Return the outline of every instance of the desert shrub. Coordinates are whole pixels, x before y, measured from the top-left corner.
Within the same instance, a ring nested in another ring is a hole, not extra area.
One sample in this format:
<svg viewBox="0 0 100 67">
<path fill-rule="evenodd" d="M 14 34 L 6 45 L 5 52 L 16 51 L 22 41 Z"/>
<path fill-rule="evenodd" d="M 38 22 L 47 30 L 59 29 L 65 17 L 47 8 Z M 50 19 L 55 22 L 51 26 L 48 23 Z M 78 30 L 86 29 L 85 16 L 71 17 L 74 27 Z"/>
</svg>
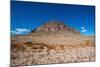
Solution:
<svg viewBox="0 0 100 67">
<path fill-rule="evenodd" d="M 15 43 L 11 44 L 11 48 L 18 48 L 22 46 L 22 44 L 18 43 L 13 44 Z"/>
<path fill-rule="evenodd" d="M 27 42 L 23 44 L 28 45 L 26 46 L 31 47 L 33 49 L 45 49 L 43 48 L 47 45 L 43 43 L 35 43 L 31 42 Z"/>
<path fill-rule="evenodd" d="M 23 51 L 27 49 L 26 48 L 24 44 L 22 43 L 17 43 L 15 44 L 11 44 L 11 49 L 12 51 L 16 49 L 16 50 L 21 51 L 19 50 Z"/>
<path fill-rule="evenodd" d="M 17 41 L 13 39 L 10 41 L 15 42 Z"/>
<path fill-rule="evenodd" d="M 89 40 L 86 40 L 83 44 L 87 46 L 94 46 L 95 44 L 95 43 Z"/>
<path fill-rule="evenodd" d="M 31 42 L 30 42 L 23 43 L 29 47 L 32 47 L 33 43 Z"/>
<path fill-rule="evenodd" d="M 64 45 L 47 45 L 47 48 L 50 49 L 60 50 L 64 49 Z"/>
<path fill-rule="evenodd" d="M 32 48 L 35 49 L 45 49 L 43 48 L 47 45 L 46 44 L 42 43 L 33 43 Z"/>
<path fill-rule="evenodd" d="M 27 42 L 24 44 L 34 44 L 31 42 Z"/>
</svg>

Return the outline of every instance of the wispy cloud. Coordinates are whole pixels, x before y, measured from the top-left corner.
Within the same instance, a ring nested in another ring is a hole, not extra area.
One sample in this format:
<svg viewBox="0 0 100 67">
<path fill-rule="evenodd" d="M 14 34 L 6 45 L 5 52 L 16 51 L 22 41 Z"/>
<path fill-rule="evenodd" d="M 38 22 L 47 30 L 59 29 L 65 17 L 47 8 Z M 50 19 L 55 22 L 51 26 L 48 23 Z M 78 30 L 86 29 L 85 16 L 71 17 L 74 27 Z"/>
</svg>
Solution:
<svg viewBox="0 0 100 67">
<path fill-rule="evenodd" d="M 83 33 L 88 31 L 84 28 L 86 27 L 81 27 L 82 30 L 80 31 Z"/>
<path fill-rule="evenodd" d="M 16 29 L 11 31 L 11 34 L 25 34 L 30 32 L 30 30 L 29 29 L 21 28 L 16 28 Z"/>
</svg>

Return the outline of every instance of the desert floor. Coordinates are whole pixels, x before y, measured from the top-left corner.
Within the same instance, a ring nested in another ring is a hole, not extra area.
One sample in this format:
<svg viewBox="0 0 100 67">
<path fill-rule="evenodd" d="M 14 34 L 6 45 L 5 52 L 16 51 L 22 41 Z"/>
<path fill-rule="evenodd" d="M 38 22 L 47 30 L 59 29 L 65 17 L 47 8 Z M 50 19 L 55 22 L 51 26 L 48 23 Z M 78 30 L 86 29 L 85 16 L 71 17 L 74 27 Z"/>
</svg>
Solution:
<svg viewBox="0 0 100 67">
<path fill-rule="evenodd" d="M 89 62 L 95 61 L 95 45 L 94 38 L 96 37 L 92 36 L 86 36 L 72 35 L 74 36 L 66 35 L 51 35 L 47 36 L 49 35 L 44 36 L 46 35 L 41 36 L 31 35 L 32 36 L 28 35 L 30 36 L 14 36 L 16 37 L 12 36 L 11 39 L 11 65 L 14 66 L 12 65 L 16 66 L 16 65 L 20 66 L 29 65 L 46 64 L 63 63 L 72 63 L 83 62 L 87 62 L 91 61 Z"/>
</svg>

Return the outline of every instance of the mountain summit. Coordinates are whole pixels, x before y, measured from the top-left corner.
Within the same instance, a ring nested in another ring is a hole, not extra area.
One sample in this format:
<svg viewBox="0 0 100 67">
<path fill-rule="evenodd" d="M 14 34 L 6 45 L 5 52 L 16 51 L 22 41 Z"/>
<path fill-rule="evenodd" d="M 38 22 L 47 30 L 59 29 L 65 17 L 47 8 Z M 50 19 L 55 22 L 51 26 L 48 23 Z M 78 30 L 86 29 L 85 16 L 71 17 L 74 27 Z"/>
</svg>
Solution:
<svg viewBox="0 0 100 67">
<path fill-rule="evenodd" d="M 64 24 L 62 21 L 53 20 L 48 22 L 47 22 L 43 25 L 42 25 L 35 30 L 31 30 L 33 31 L 40 32 L 52 32 L 50 33 L 55 32 L 63 32 L 76 34 L 80 34 L 81 33 L 77 30 L 69 26 Z"/>
</svg>

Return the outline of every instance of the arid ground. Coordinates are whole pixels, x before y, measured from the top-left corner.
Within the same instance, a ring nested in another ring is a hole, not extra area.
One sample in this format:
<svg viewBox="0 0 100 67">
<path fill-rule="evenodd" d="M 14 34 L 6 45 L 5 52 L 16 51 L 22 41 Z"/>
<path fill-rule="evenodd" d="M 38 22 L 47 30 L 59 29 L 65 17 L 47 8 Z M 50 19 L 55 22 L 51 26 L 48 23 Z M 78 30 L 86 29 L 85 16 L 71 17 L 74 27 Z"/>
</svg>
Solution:
<svg viewBox="0 0 100 67">
<path fill-rule="evenodd" d="M 62 63 L 81 62 L 95 61 L 95 49 L 94 36 L 83 36 L 79 35 L 69 36 L 71 34 L 67 35 L 61 35 L 58 34 L 54 35 L 45 35 L 41 36 L 43 35 L 38 36 L 40 35 L 35 36 L 37 35 L 19 36 L 12 36 L 11 49 L 11 65 L 28 65 L 45 64 L 58 63 Z"/>
<path fill-rule="evenodd" d="M 46 64 L 63 63 L 69 63 L 86 62 L 90 62 L 95 61 L 95 36 L 86 36 L 79 33 L 80 32 L 70 27 L 63 25 L 65 24 L 57 23 L 47 23 L 31 33 L 27 35 L 17 35 L 11 36 L 11 65 L 14 66 L 18 65 L 19 66 L 33 65 L 42 64 Z"/>
</svg>

